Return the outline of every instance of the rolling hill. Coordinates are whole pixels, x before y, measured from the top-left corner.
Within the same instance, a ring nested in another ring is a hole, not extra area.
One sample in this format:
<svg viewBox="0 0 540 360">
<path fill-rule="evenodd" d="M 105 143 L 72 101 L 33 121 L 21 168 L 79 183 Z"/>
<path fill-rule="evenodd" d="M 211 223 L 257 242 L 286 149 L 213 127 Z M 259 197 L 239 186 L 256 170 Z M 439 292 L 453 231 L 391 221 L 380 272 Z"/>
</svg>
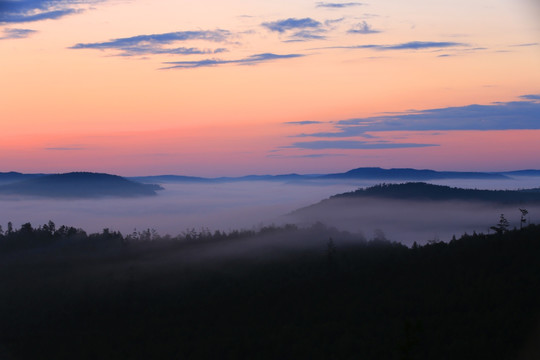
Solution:
<svg viewBox="0 0 540 360">
<path fill-rule="evenodd" d="M 540 189 L 510 190 L 489 190 L 467 189 L 438 185 L 429 184 L 421 182 L 409 182 L 401 184 L 382 184 L 366 188 L 362 188 L 355 191 L 336 195 L 330 198 L 363 198 L 370 197 L 399 200 L 432 201 L 447 201 L 451 200 L 491 202 L 505 204 L 540 203 Z"/>
<path fill-rule="evenodd" d="M 323 175 L 318 178 L 323 179 L 369 179 L 392 180 L 427 180 L 450 179 L 507 179 L 508 177 L 503 174 L 497 173 L 475 172 L 440 171 L 425 169 L 399 168 L 385 169 L 377 167 L 364 167 L 355 169 L 342 173 Z"/>
<path fill-rule="evenodd" d="M 101 173 L 79 172 L 73 172 L 71 173 L 48 175 L 41 176 L 0 186 L 0 194 L 5 195 L 32 196 L 58 198 L 88 198 L 111 197 L 128 197 L 155 196 L 157 190 L 163 189 L 160 185 L 144 184 L 129 180 L 119 176 Z"/>
</svg>

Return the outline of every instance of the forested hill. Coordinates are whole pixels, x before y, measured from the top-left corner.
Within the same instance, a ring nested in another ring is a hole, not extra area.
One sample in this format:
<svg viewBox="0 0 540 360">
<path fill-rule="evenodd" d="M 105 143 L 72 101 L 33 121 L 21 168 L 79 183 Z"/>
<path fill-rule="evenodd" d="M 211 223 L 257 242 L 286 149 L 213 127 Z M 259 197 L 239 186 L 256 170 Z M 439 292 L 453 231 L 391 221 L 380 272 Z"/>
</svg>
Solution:
<svg viewBox="0 0 540 360">
<path fill-rule="evenodd" d="M 507 360 L 540 358 L 539 323 L 540 227 L 535 225 L 490 235 L 474 234 L 447 243 L 439 242 L 409 248 L 383 239 L 351 239 L 351 235 L 319 226 L 310 229 L 290 228 L 266 228 L 257 233 L 201 234 L 176 238 L 145 236 L 124 236 L 106 229 L 100 234 L 87 234 L 82 230 L 50 223 L 38 228 L 26 224 L 0 233 L 1 284 L 0 301 L 0 359 L 7 359 L 287 359 L 406 359 L 427 360 L 476 359 Z M 300 247 L 268 256 L 268 248 L 255 253 L 252 246 L 263 241 L 269 244 L 305 243 Z"/>
<path fill-rule="evenodd" d="M 83 198 L 106 197 L 127 197 L 150 196 L 156 195 L 156 190 L 162 189 L 159 185 L 143 184 L 114 175 L 100 173 L 80 172 L 73 172 L 62 174 L 46 175 L 0 186 L 0 194 L 7 195 L 13 195 L 34 196 L 58 198 Z"/>
<path fill-rule="evenodd" d="M 540 188 L 521 190 L 489 190 L 467 189 L 439 185 L 435 185 L 421 182 L 409 182 L 400 184 L 380 184 L 375 186 L 359 189 L 355 191 L 336 195 L 330 198 L 360 198 L 364 197 L 409 200 L 432 201 L 447 201 L 451 200 L 478 201 L 512 204 L 529 203 L 540 203 Z"/>
</svg>

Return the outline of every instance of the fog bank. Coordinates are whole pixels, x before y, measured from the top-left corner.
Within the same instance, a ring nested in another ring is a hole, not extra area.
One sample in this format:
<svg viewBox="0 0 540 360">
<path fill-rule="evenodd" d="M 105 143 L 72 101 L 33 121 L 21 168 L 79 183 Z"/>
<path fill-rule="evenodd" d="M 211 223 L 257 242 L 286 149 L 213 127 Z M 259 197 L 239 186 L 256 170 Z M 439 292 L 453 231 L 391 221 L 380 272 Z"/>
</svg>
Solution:
<svg viewBox="0 0 540 360">
<path fill-rule="evenodd" d="M 342 198 L 329 200 L 293 213 L 286 216 L 288 222 L 306 226 L 316 221 L 348 231 L 358 233 L 363 233 L 368 239 L 378 235 L 381 229 L 387 239 L 400 242 L 410 246 L 415 241 L 420 244 L 424 244 L 429 241 L 449 241 L 454 234 L 458 238 L 466 232 L 471 234 L 475 231 L 485 233 L 494 232 L 489 228 L 497 224 L 502 213 L 509 222 L 510 228 L 519 227 L 521 213 L 517 205 L 501 205 L 478 202 L 450 201 L 413 201 L 367 198 Z M 527 219 L 537 224 L 540 219 L 540 205 L 531 206 L 527 205 L 530 215 Z"/>
<path fill-rule="evenodd" d="M 0 198 L 0 224 L 5 228 L 9 220 L 16 227 L 29 221 L 36 227 L 51 220 L 59 225 L 63 224 L 82 228 L 88 232 L 95 232 L 108 228 L 127 234 L 136 229 L 154 228 L 161 234 L 178 235 L 189 229 L 202 229 L 228 231 L 236 229 L 250 229 L 265 225 L 292 222 L 309 225 L 317 221 L 346 230 L 363 233 L 367 238 L 371 238 L 375 229 L 383 229 L 388 239 L 407 243 L 414 241 L 423 242 L 434 239 L 449 240 L 454 233 L 457 237 L 466 231 L 487 232 L 490 226 L 495 225 L 501 212 L 505 214 L 512 226 L 519 226 L 519 212 L 516 206 L 512 207 L 465 203 L 431 204 L 418 203 L 368 202 L 361 205 L 344 203 L 327 211 L 320 211 L 298 217 L 284 216 L 294 210 L 316 203 L 333 195 L 380 183 L 382 181 L 316 181 L 299 183 L 246 182 L 217 183 L 200 183 L 163 184 L 165 190 L 159 192 L 156 197 L 126 199 L 114 198 L 103 199 L 61 200 L 4 197 Z M 490 189 L 514 189 L 538 187 L 540 179 L 523 177 L 510 180 L 461 180 L 435 181 L 431 183 L 469 188 Z M 528 207 L 531 222 L 540 222 L 540 209 Z"/>
<path fill-rule="evenodd" d="M 278 221 L 280 216 L 300 207 L 306 206 L 340 192 L 349 191 L 357 187 L 346 184 L 338 184 L 300 185 L 271 182 L 237 182 L 233 183 L 209 184 L 186 183 L 182 184 L 163 184 L 165 190 L 158 192 L 158 196 L 142 198 L 110 198 L 69 200 L 65 199 L 22 198 L 6 197 L 0 198 L 0 225 L 4 227 L 9 220 L 17 227 L 26 222 L 30 222 L 34 225 L 43 224 L 50 220 L 56 223 L 80 227 L 89 232 L 95 232 L 105 228 L 118 230 L 125 234 L 132 232 L 134 228 L 138 229 L 155 228 L 159 233 L 175 235 L 192 228 L 199 230 L 203 228 L 226 231 L 241 228 L 249 228 Z"/>
</svg>

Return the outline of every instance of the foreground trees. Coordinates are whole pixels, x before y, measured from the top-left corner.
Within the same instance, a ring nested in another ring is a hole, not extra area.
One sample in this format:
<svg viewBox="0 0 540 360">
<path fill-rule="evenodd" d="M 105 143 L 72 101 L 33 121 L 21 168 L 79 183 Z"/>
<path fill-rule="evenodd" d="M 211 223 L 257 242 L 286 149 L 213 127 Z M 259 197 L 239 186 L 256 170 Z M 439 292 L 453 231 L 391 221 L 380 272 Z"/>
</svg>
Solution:
<svg viewBox="0 0 540 360">
<path fill-rule="evenodd" d="M 198 235 L 187 232 L 183 241 L 169 240 L 129 242 L 120 234 L 109 230 L 90 235 L 79 229 L 48 225 L 35 228 L 25 225 L 1 236 L 4 242 L 12 237 L 28 242 L 55 239 L 49 245 L 1 252 L 0 257 L 2 291 L 0 295 L 0 350 L 12 359 L 145 359 L 149 358 L 226 359 L 537 359 L 540 292 L 540 226 L 532 225 L 491 235 L 473 234 L 448 242 L 436 242 L 412 248 L 383 239 L 371 241 L 319 225 L 309 229 L 270 227 L 255 231 Z M 291 241 L 305 245 L 289 247 Z M 199 239 L 185 241 L 188 235 Z"/>
</svg>

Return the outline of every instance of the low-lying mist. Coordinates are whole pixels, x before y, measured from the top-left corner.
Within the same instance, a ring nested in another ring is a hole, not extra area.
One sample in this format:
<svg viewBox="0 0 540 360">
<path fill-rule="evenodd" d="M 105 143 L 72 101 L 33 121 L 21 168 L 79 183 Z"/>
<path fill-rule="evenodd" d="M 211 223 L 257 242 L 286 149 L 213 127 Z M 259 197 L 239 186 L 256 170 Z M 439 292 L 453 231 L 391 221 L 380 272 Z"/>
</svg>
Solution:
<svg viewBox="0 0 540 360">
<path fill-rule="evenodd" d="M 0 224 L 4 227 L 9 220 L 17 227 L 27 222 L 37 225 L 43 224 L 51 220 L 58 224 L 63 224 L 82 228 L 89 232 L 97 232 L 104 228 L 120 231 L 124 234 L 131 233 L 135 227 L 139 230 L 150 228 L 155 229 L 161 234 L 175 235 L 190 229 L 200 230 L 202 229 L 226 231 L 257 226 L 276 222 L 280 216 L 301 207 L 311 204 L 334 194 L 355 189 L 354 185 L 324 183 L 313 185 L 301 185 L 270 182 L 236 182 L 216 184 L 198 183 L 164 184 L 165 190 L 158 192 L 158 196 L 135 198 L 63 199 L 1 197 Z"/>
<path fill-rule="evenodd" d="M 79 200 L 0 197 L 0 223 L 4 228 L 9 220 L 16 228 L 27 221 L 36 226 L 52 221 L 59 225 L 63 224 L 81 228 L 89 232 L 97 232 L 104 228 L 120 231 L 125 235 L 135 230 L 154 229 L 161 234 L 178 235 L 190 229 L 202 229 L 228 231 L 239 229 L 252 229 L 271 224 L 296 223 L 303 226 L 309 226 L 318 221 L 341 230 L 364 234 L 366 238 L 373 238 L 381 229 L 389 240 L 410 244 L 414 241 L 424 243 L 430 240 L 449 241 L 454 233 L 457 237 L 465 232 L 488 232 L 490 227 L 496 224 L 501 213 L 505 214 L 511 226 L 519 227 L 519 211 L 517 206 L 501 206 L 481 203 L 459 202 L 430 203 L 426 202 L 409 202 L 385 200 L 354 202 L 342 201 L 324 209 L 311 210 L 291 215 L 295 210 L 314 204 L 333 195 L 380 183 L 380 181 L 366 181 L 330 182 L 318 181 L 298 183 L 258 182 L 244 182 L 218 183 L 200 183 L 164 184 L 164 190 L 154 197 L 124 199 L 118 198 L 84 199 Z M 438 181 L 433 183 L 469 188 L 490 189 L 514 189 L 538 187 L 538 178 L 523 178 L 509 180 L 490 180 L 468 181 L 460 180 Z M 530 222 L 540 221 L 540 208 L 528 206 Z"/>
<path fill-rule="evenodd" d="M 434 359 L 442 352 L 457 360 L 476 353 L 478 357 L 518 359 L 517 352 L 532 351 L 530 358 L 537 358 L 537 316 L 539 264 L 537 260 L 539 225 L 528 226 L 521 231 L 500 231 L 493 235 L 462 236 L 463 232 L 488 232 L 503 212 L 511 227 L 520 227 L 520 207 L 467 201 L 417 201 L 348 197 L 322 199 L 376 183 L 321 183 L 287 184 L 272 182 L 241 182 L 222 184 L 169 184 L 155 197 L 126 199 L 115 198 L 88 200 L 0 199 L 0 223 L 5 228 L 0 238 L 0 262 L 4 270 L 0 274 L 0 335 L 0 359 L 154 358 L 216 359 L 221 358 L 284 358 L 293 353 L 299 358 L 410 358 L 410 340 L 417 337 L 414 359 Z M 530 222 L 540 222 L 540 206 L 526 206 Z M 497 189 L 494 184 L 478 182 L 468 187 Z M 433 239 L 438 243 L 407 248 L 415 241 L 421 245 Z M 533 187 L 510 183 L 503 188 Z M 454 233 L 459 240 L 448 242 Z M 7 232 L 6 222 L 14 222 Z"/>
<path fill-rule="evenodd" d="M 520 227 L 520 215 L 519 206 L 509 205 L 501 205 L 478 202 L 450 201 L 413 201 L 366 198 L 340 198 L 327 201 L 292 213 L 287 216 L 288 222 L 304 225 L 308 225 L 314 221 L 319 221 L 329 226 L 333 226 L 343 230 L 355 233 L 362 233 L 368 238 L 376 235 L 382 231 L 387 239 L 409 245 L 415 242 L 423 244 L 429 241 L 449 241 L 454 235 L 458 237 L 464 233 L 489 233 L 494 231 L 489 228 L 497 224 L 502 213 L 509 222 L 510 228 Z M 540 219 L 540 206 L 526 206 L 531 216 L 527 221 L 536 222 Z"/>
</svg>

